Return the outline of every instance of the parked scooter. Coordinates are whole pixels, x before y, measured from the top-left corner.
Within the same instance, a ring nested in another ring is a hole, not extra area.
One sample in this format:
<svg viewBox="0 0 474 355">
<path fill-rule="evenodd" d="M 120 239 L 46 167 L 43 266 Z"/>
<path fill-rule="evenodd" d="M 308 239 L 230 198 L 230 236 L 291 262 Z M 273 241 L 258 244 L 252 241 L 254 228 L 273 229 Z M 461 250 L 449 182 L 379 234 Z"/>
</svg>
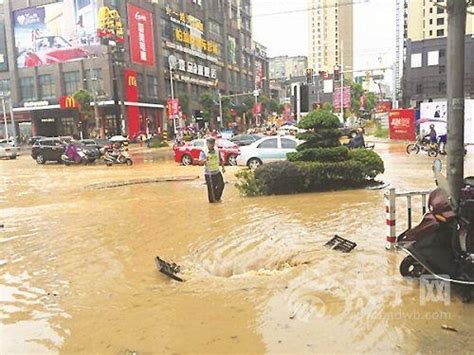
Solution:
<svg viewBox="0 0 474 355">
<path fill-rule="evenodd" d="M 449 189 L 446 178 L 441 174 L 441 161 L 436 160 L 433 167 L 435 174 L 438 188 L 431 193 L 429 199 L 429 211 L 423 218 L 420 224 L 414 228 L 407 231 L 398 237 L 397 246 L 408 254 L 400 265 L 400 273 L 405 277 L 413 277 L 418 278 L 426 274 L 430 274 L 438 279 L 463 286 L 463 300 L 467 302 L 471 300 L 474 287 L 474 177 L 465 178 L 459 208 L 455 211 L 451 205 Z"/>
<path fill-rule="evenodd" d="M 128 153 L 125 149 L 114 149 L 106 152 L 105 152 L 104 156 L 104 160 L 107 166 L 111 166 L 115 164 L 125 164 L 129 166 L 133 165 L 133 162 Z"/>
<path fill-rule="evenodd" d="M 74 165 L 83 164 L 85 165 L 89 163 L 89 158 L 85 152 L 79 147 L 71 143 L 67 145 L 64 153 L 61 157 L 61 161 L 67 166 Z"/>
</svg>

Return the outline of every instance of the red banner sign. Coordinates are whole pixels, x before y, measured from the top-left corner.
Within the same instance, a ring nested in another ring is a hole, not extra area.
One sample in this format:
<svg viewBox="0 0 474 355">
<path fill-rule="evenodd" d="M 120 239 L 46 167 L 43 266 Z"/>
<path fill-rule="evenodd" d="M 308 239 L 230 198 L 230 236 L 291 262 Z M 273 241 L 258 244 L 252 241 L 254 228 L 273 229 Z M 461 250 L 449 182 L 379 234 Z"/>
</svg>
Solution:
<svg viewBox="0 0 474 355">
<path fill-rule="evenodd" d="M 139 107 L 134 105 L 132 103 L 138 103 L 139 94 L 138 90 L 137 79 L 137 75 L 135 71 L 127 68 L 124 72 L 125 86 L 126 100 L 133 105 L 128 104 L 128 123 L 129 137 L 132 138 L 136 137 L 140 132 Z"/>
<path fill-rule="evenodd" d="M 341 88 L 340 87 L 336 88 L 335 89 L 333 101 L 333 105 L 336 110 L 341 108 L 341 91 L 344 91 L 343 92 L 343 104 L 344 108 L 350 108 L 351 106 L 351 89 L 348 85 L 341 90 Z"/>
<path fill-rule="evenodd" d="M 179 99 L 177 98 L 173 99 L 169 98 L 167 101 L 167 103 L 168 117 L 171 118 L 179 114 Z"/>
<path fill-rule="evenodd" d="M 389 127 L 390 139 L 397 140 L 404 140 L 415 141 L 416 139 L 415 118 L 416 114 L 414 109 L 399 109 L 390 111 L 389 116 Z"/>
<path fill-rule="evenodd" d="M 61 96 L 59 100 L 59 104 L 61 109 L 77 109 L 79 106 L 78 102 L 75 100 L 73 96 Z"/>
<path fill-rule="evenodd" d="M 257 115 L 261 113 L 262 111 L 262 103 L 258 102 L 254 104 L 253 113 L 255 115 Z"/>
<path fill-rule="evenodd" d="M 150 12 L 128 3 L 128 17 L 130 37 L 131 62 L 138 64 L 143 64 L 151 66 L 155 65 L 154 40 L 153 24 L 152 15 Z"/>
</svg>

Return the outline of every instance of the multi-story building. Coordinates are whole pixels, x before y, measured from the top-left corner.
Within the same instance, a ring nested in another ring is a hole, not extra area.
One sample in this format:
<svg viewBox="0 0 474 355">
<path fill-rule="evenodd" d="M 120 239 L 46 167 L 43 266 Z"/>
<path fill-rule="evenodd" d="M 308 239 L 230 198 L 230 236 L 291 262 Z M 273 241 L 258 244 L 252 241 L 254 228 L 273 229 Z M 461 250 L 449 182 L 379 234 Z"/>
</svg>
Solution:
<svg viewBox="0 0 474 355">
<path fill-rule="evenodd" d="M 420 41 L 413 41 L 408 40 L 406 44 L 406 58 L 402 83 L 403 93 L 403 102 L 405 106 L 419 107 L 422 102 L 441 101 L 445 101 L 447 97 L 446 70 L 447 62 L 447 38 L 443 37 Z M 474 98 L 474 39 L 470 36 L 466 36 L 466 47 L 465 54 L 466 58 L 465 77 L 465 91 L 466 97 Z"/>
<path fill-rule="evenodd" d="M 407 9 L 405 43 L 405 58 L 402 83 L 403 105 L 408 106 L 419 107 L 422 102 L 446 100 L 447 96 L 446 74 L 447 56 L 447 14 L 445 9 L 446 1 L 411 0 L 404 2 Z M 474 33 L 474 21 L 472 16 L 468 16 L 466 26 L 466 46 L 465 91 L 467 97 L 474 97 L 474 41 L 472 37 Z"/>
<path fill-rule="evenodd" d="M 407 36 L 412 42 L 443 37 L 447 37 L 447 13 L 444 8 L 446 5 L 446 1 L 430 0 L 410 0 L 405 2 L 405 6 L 407 7 L 407 17 L 406 21 L 407 31 Z M 474 21 L 472 16 L 467 16 L 466 29 L 466 34 L 474 34 Z"/>
<path fill-rule="evenodd" d="M 270 79 L 279 80 L 285 80 L 291 78 L 291 77 L 304 76 L 305 72 L 308 67 L 308 60 L 306 56 L 277 56 L 269 59 L 270 73 Z"/>
<path fill-rule="evenodd" d="M 308 21 L 309 25 L 308 36 L 309 49 L 308 50 L 308 65 L 316 71 L 324 71 L 331 72 L 336 65 L 346 68 L 353 66 L 353 5 L 339 1 L 341 0 L 308 0 Z"/>
<path fill-rule="evenodd" d="M 126 127 L 131 137 L 139 132 L 159 131 L 167 128 L 172 121 L 168 119 L 166 107 L 173 82 L 174 96 L 179 98 L 183 116 L 191 122 L 201 109 L 199 98 L 205 92 L 237 93 L 253 91 L 257 86 L 268 93 L 268 63 L 262 46 L 255 45 L 252 36 L 250 0 L 218 0 L 212 1 L 190 0 L 57 0 L 5 0 L 0 6 L 0 91 L 11 97 L 17 129 L 24 135 L 88 135 L 96 127 L 93 119 L 85 120 L 71 104 L 69 97 L 82 88 L 93 94 L 101 133 L 115 133 Z M 105 6 L 117 10 L 121 17 L 125 35 L 122 43 L 112 46 L 116 41 L 106 41 L 98 36 L 98 28 L 104 25 L 98 11 Z"/>
</svg>

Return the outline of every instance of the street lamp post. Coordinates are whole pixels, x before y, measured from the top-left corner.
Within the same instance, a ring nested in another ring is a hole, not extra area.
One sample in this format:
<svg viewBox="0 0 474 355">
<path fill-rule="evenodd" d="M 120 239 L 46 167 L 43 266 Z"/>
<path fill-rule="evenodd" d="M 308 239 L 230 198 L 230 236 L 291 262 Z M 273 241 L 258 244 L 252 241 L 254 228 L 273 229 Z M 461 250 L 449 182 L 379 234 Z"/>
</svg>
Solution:
<svg viewBox="0 0 474 355">
<path fill-rule="evenodd" d="M 8 131 L 8 127 L 7 116 L 6 111 L 5 98 L 4 96 L 1 96 L 2 104 L 3 113 L 4 121 L 4 125 L 5 137 L 8 142 L 9 136 Z"/>
<path fill-rule="evenodd" d="M 173 105 L 174 105 L 175 96 L 174 87 L 174 70 L 176 69 L 177 65 L 177 59 L 174 55 L 170 55 L 168 58 L 169 69 L 170 81 L 170 92 Z M 174 135 L 176 138 L 177 134 L 176 119 L 176 115 L 173 111 L 172 114 Z"/>
<path fill-rule="evenodd" d="M 219 110 L 220 126 L 222 129 L 223 121 L 223 115 L 222 100 L 222 96 L 219 89 L 218 95 L 219 101 Z"/>
</svg>

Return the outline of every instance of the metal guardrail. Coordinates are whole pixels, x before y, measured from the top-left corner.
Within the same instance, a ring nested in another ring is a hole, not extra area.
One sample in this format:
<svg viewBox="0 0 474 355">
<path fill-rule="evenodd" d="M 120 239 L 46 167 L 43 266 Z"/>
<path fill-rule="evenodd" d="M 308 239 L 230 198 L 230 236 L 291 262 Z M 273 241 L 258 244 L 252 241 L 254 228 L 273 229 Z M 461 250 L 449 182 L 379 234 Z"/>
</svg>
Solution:
<svg viewBox="0 0 474 355">
<path fill-rule="evenodd" d="M 427 211 L 427 197 L 432 191 L 418 191 L 397 193 L 395 188 L 390 188 L 385 192 L 384 196 L 386 216 L 386 224 L 388 227 L 388 231 L 386 239 L 386 249 L 393 250 L 395 247 L 397 236 L 397 198 L 406 198 L 407 206 L 407 225 L 408 229 L 412 229 L 413 198 L 421 197 L 421 210 L 424 215 Z"/>
</svg>

